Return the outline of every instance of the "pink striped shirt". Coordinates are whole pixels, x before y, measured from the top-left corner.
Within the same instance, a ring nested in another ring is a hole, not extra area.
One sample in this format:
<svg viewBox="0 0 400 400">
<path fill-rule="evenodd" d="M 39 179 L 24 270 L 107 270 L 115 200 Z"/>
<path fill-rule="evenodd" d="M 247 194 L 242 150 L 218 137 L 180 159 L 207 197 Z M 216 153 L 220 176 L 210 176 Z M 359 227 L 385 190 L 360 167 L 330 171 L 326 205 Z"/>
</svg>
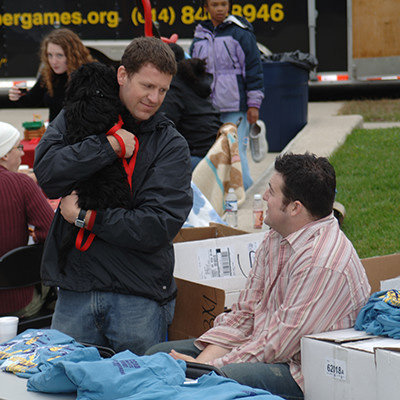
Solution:
<svg viewBox="0 0 400 400">
<path fill-rule="evenodd" d="M 308 334 L 352 327 L 360 310 L 368 300 L 370 293 L 370 288 L 364 268 L 352 244 L 340 229 L 336 218 L 332 215 L 311 223 L 284 238 L 271 228 L 256 252 L 255 264 L 239 297 L 238 302 L 233 305 L 231 312 L 219 315 L 215 320 L 214 327 L 204 334 L 196 341 L 196 345 L 202 350 L 205 344 L 214 344 L 231 349 L 230 353 L 210 363 L 218 367 L 232 363 L 254 362 L 275 363 L 288 363 L 293 377 L 301 388 L 303 388 L 303 378 L 301 370 L 300 343 L 301 337 Z"/>
</svg>

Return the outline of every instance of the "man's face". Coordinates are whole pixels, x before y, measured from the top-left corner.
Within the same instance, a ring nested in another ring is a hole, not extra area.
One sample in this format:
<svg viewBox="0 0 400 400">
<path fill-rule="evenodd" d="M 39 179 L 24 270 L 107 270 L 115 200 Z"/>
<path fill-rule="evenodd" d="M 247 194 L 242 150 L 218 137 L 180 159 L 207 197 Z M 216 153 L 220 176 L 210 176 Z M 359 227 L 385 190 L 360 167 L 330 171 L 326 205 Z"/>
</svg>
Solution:
<svg viewBox="0 0 400 400">
<path fill-rule="evenodd" d="M 264 222 L 280 234 L 285 237 L 287 231 L 288 225 L 290 222 L 288 210 L 283 201 L 284 200 L 284 196 L 281 189 L 284 185 L 284 181 L 282 175 L 276 171 L 271 178 L 269 185 L 266 191 L 263 196 L 263 199 L 267 202 L 267 206 L 266 215 Z"/>
<path fill-rule="evenodd" d="M 120 87 L 119 93 L 122 102 L 136 120 L 143 121 L 148 119 L 155 114 L 160 107 L 168 90 L 172 79 L 172 75 L 166 74 L 161 72 L 151 64 L 145 64 L 140 70 L 129 77 L 124 66 L 120 66 L 118 70 L 117 76 Z"/>
</svg>

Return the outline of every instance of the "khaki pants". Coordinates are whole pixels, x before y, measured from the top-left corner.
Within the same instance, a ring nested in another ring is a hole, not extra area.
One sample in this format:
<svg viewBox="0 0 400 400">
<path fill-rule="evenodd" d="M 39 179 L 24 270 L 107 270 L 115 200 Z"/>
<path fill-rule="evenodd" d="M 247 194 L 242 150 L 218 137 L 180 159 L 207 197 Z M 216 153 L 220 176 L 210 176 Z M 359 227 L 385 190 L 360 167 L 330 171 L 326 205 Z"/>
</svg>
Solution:
<svg viewBox="0 0 400 400">
<path fill-rule="evenodd" d="M 27 306 L 22 309 L 12 313 L 12 314 L 21 318 L 23 318 L 21 317 L 27 318 L 37 313 L 42 307 L 45 301 L 50 289 L 51 288 L 46 286 L 42 285 L 41 286 L 41 291 L 37 289 L 37 287 L 34 288 L 34 292 L 33 297 L 31 301 Z"/>
</svg>

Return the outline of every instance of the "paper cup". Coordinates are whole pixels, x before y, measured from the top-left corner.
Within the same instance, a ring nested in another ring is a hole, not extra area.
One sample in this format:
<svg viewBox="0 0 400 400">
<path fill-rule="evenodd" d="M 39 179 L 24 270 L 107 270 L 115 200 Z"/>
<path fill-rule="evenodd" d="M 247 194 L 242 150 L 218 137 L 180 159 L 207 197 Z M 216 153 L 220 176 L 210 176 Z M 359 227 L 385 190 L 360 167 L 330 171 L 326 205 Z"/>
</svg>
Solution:
<svg viewBox="0 0 400 400">
<path fill-rule="evenodd" d="M 19 318 L 15 316 L 6 316 L 4 317 L 0 317 L 0 343 L 2 343 L 14 338 L 17 334 L 17 333 Z"/>
</svg>

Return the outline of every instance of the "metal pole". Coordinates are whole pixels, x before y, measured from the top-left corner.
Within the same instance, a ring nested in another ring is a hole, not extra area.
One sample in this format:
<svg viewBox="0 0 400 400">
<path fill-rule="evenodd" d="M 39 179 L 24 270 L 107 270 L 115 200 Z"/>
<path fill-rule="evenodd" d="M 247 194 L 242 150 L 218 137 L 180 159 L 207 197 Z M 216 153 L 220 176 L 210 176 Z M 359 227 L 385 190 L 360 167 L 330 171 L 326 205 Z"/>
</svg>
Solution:
<svg viewBox="0 0 400 400">
<path fill-rule="evenodd" d="M 353 62 L 353 37 L 352 14 L 352 0 L 347 0 L 347 59 L 348 57 L 347 67 L 349 78 L 349 80 L 354 80 L 355 78 L 355 66 Z"/>
<path fill-rule="evenodd" d="M 315 4 L 315 0 L 308 0 L 308 16 L 309 38 L 309 52 L 316 57 L 317 57 L 316 50 L 316 20 L 318 12 L 317 12 Z M 313 80 L 317 80 L 317 76 L 315 71 L 310 71 L 310 79 Z"/>
</svg>

